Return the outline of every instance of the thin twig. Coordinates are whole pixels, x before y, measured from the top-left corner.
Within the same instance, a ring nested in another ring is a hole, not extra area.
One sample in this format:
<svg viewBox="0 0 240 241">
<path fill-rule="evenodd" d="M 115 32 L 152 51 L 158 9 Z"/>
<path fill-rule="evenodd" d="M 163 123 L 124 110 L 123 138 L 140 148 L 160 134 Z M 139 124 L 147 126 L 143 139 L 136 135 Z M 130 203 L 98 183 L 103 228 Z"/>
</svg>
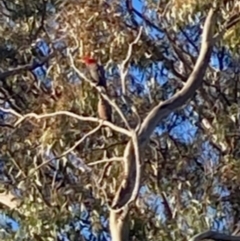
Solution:
<svg viewBox="0 0 240 241">
<path fill-rule="evenodd" d="M 166 5 L 164 9 L 164 10 L 160 15 L 162 19 L 166 17 L 166 15 L 170 8 L 171 7 L 173 6 L 173 1 L 170 0 Z"/>
<path fill-rule="evenodd" d="M 119 162 L 123 161 L 123 157 L 111 157 L 113 158 L 108 158 L 100 160 L 87 164 L 89 166 L 94 166 L 95 165 L 104 163 L 108 162 L 121 161 Z"/>
<path fill-rule="evenodd" d="M 52 160 L 59 159 L 63 157 L 64 156 L 65 156 L 71 152 L 79 145 L 88 137 L 97 132 L 102 126 L 101 122 L 98 126 L 86 134 L 79 140 L 70 148 L 60 155 L 54 158 L 52 158 Z"/>
<path fill-rule="evenodd" d="M 99 124 L 98 126 L 89 132 L 85 135 L 70 148 L 64 152 L 60 155 L 52 158 L 42 163 L 33 170 L 34 171 L 30 173 L 32 174 L 34 173 L 41 168 L 54 160 L 55 160 L 59 159 L 65 156 L 71 152 L 79 145 L 88 137 L 95 133 L 96 132 L 101 128 L 102 124 Z"/>
<path fill-rule="evenodd" d="M 36 62 L 24 65 L 21 66 L 4 72 L 0 73 L 0 80 L 2 80 L 10 76 L 13 76 L 21 73 L 25 71 L 31 71 L 39 67 L 41 67 L 49 60 L 56 55 L 57 50 L 53 50 L 48 56 L 42 58 L 42 60 L 38 63 L 36 63 Z M 58 51 L 64 50 L 66 47 L 59 49 Z"/>
<path fill-rule="evenodd" d="M 111 166 L 113 164 L 111 162 L 107 162 L 104 166 L 103 170 L 98 180 L 98 185 L 101 185 L 102 181 L 106 175 L 106 174 Z"/>
</svg>

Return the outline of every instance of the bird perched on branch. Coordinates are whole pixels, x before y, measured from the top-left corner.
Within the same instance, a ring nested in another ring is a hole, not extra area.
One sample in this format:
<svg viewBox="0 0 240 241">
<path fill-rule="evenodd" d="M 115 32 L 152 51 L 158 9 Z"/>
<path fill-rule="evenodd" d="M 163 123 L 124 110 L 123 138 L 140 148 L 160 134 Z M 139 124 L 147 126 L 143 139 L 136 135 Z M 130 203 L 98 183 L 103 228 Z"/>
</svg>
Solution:
<svg viewBox="0 0 240 241">
<path fill-rule="evenodd" d="M 100 119 L 105 120 L 111 122 L 112 122 L 112 109 L 110 103 L 101 96 L 99 94 L 98 107 L 98 115 Z M 112 136 L 112 132 L 110 128 L 108 127 L 105 128 L 107 137 L 108 137 Z"/>
<path fill-rule="evenodd" d="M 92 58 L 88 56 L 85 56 L 83 59 L 84 62 L 90 75 L 91 79 L 96 85 L 96 86 L 100 86 L 106 88 L 106 81 L 105 72 L 103 66 L 98 64 L 96 59 Z"/>
<path fill-rule="evenodd" d="M 104 88 L 107 92 L 107 83 L 105 75 L 105 71 L 103 67 L 104 66 L 102 66 L 98 64 L 96 59 L 86 56 L 83 59 L 84 62 L 90 75 L 92 82 L 96 84 L 96 86 L 99 86 L 104 87 Z M 112 120 L 112 109 L 110 103 L 101 96 L 101 94 L 99 94 L 98 107 L 98 115 L 100 119 L 105 120 L 111 122 Z M 106 127 L 105 129 L 107 133 L 106 133 L 108 137 L 112 135 L 110 128 Z"/>
<path fill-rule="evenodd" d="M 111 105 L 107 102 L 109 101 L 105 100 L 102 96 L 99 96 L 98 107 L 98 114 L 101 119 L 111 122 L 112 120 L 112 110 Z"/>
</svg>

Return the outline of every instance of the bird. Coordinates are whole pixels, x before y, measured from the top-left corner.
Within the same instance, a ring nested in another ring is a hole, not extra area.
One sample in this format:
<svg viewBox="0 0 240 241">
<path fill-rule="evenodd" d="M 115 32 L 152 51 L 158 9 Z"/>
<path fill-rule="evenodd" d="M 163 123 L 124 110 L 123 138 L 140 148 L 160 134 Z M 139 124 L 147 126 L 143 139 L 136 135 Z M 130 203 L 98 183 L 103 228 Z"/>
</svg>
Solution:
<svg viewBox="0 0 240 241">
<path fill-rule="evenodd" d="M 90 75 L 92 82 L 96 84 L 96 86 L 100 86 L 105 88 L 106 90 L 107 86 L 105 74 L 105 71 L 102 65 L 98 64 L 97 60 L 91 57 L 87 56 L 86 56 L 84 57 L 83 58 L 83 62 L 84 62 L 89 74 L 91 74 Z"/>
<path fill-rule="evenodd" d="M 99 96 L 98 105 L 98 115 L 100 119 L 105 120 L 111 122 L 112 120 L 112 110 L 111 105 L 107 102 L 109 101 L 105 100 L 102 96 Z"/>
<path fill-rule="evenodd" d="M 84 56 L 86 57 L 83 57 L 83 61 L 85 64 L 90 75 L 92 82 L 96 84 L 96 86 L 98 86 L 103 87 L 106 91 L 107 93 L 107 83 L 105 75 L 105 71 L 102 65 L 97 64 L 97 60 L 88 56 Z M 112 108 L 109 102 L 102 97 L 100 93 L 98 99 L 98 104 L 97 109 L 99 118 L 106 121 L 112 122 Z M 112 135 L 111 129 L 108 127 L 105 128 L 107 136 L 108 138 Z"/>
</svg>

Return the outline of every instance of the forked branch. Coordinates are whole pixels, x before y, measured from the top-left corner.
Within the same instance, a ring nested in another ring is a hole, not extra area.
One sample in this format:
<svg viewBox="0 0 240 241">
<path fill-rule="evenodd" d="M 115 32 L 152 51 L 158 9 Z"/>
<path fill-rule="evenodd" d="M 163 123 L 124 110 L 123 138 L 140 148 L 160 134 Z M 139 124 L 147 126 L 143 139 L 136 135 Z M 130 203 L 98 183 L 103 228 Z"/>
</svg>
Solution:
<svg viewBox="0 0 240 241">
<path fill-rule="evenodd" d="M 211 9 L 206 19 L 202 36 L 202 43 L 200 53 L 195 66 L 187 81 L 187 82 L 183 89 L 174 95 L 169 99 L 163 102 L 158 104 L 147 116 L 144 120 L 141 126 L 138 137 L 138 142 L 140 149 L 146 144 L 154 130 L 160 121 L 169 114 L 178 108 L 183 106 L 194 94 L 197 89 L 201 84 L 207 67 L 209 62 L 213 46 L 213 26 L 215 26 L 216 16 L 215 10 Z M 119 197 L 118 203 L 114 204 L 119 208 L 122 208 L 126 204 L 130 198 L 133 189 L 135 185 L 134 183 L 136 172 L 135 158 L 133 144 L 131 140 L 126 147 L 124 158 L 125 156 L 126 168 L 125 170 L 126 174 L 126 178 L 123 182 L 119 191 L 119 193 L 123 193 Z"/>
</svg>

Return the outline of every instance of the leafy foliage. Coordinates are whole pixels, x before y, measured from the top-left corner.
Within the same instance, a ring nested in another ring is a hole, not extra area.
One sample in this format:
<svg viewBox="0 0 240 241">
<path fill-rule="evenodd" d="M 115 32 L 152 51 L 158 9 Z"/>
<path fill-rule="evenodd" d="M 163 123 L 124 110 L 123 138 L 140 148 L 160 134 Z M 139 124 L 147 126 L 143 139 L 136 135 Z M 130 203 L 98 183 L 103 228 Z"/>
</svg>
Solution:
<svg viewBox="0 0 240 241">
<path fill-rule="evenodd" d="M 140 26 L 145 27 L 138 42 L 133 45 L 129 60 L 126 64 L 128 71 L 126 79 L 127 92 L 142 121 L 150 110 L 160 102 L 165 100 L 181 89 L 192 70 L 199 52 L 200 35 L 203 19 L 211 1 L 172 1 L 172 6 L 168 7 L 168 1 L 147 1 L 138 3 L 138 8 L 129 0 L 125 2 L 112 0 L 106 1 L 97 0 L 87 1 L 9 1 L 1 0 L 1 10 L 0 67 L 0 88 L 1 108 L 11 108 L 18 116 L 0 112 L 0 133 L 1 189 L 14 191 L 22 200 L 20 207 L 14 211 L 3 209 L 5 213 L 16 220 L 20 226 L 18 231 L 9 234 L 9 239 L 22 240 L 63 240 L 59 233 L 65 233 L 70 240 L 106 240 L 109 234 L 108 225 L 108 208 L 124 175 L 122 165 L 118 162 L 95 163 L 99 160 L 116 156 L 121 158 L 128 138 L 116 132 L 110 138 L 106 138 L 103 129 L 98 130 L 88 137 L 84 136 L 98 126 L 95 122 L 82 121 L 72 116 L 60 115 L 44 118 L 26 118 L 13 127 L 17 120 L 28 113 L 45 114 L 60 111 L 68 111 L 77 115 L 96 117 L 98 93 L 91 85 L 78 76 L 69 56 L 70 51 L 76 68 L 86 74 L 81 58 L 86 55 L 94 55 L 106 68 L 109 86 L 109 95 L 113 98 L 125 115 L 132 127 L 136 127 L 137 121 L 133 113 L 120 97 L 122 73 L 120 67 L 129 52 L 129 47 L 139 33 Z M 160 123 L 143 154 L 142 190 L 136 203 L 130 213 L 130 240 L 168 240 L 185 239 L 205 229 L 217 229 L 231 232 L 239 221 L 239 152 L 240 148 L 239 133 L 239 68 L 238 39 L 239 24 L 235 24 L 226 34 L 213 51 L 211 63 L 205 75 L 203 85 L 185 107 L 173 113 Z M 219 29 L 224 19 L 239 14 L 238 6 L 232 1 L 215 1 L 222 6 L 218 22 Z M 1 74 L 21 66 L 28 67 L 2 78 Z M 124 128 L 124 123 L 115 111 L 114 116 L 114 124 Z M 81 138 L 85 138 L 82 142 L 66 154 Z M 84 233 L 85 227 L 89 228 L 89 232 Z"/>
</svg>

